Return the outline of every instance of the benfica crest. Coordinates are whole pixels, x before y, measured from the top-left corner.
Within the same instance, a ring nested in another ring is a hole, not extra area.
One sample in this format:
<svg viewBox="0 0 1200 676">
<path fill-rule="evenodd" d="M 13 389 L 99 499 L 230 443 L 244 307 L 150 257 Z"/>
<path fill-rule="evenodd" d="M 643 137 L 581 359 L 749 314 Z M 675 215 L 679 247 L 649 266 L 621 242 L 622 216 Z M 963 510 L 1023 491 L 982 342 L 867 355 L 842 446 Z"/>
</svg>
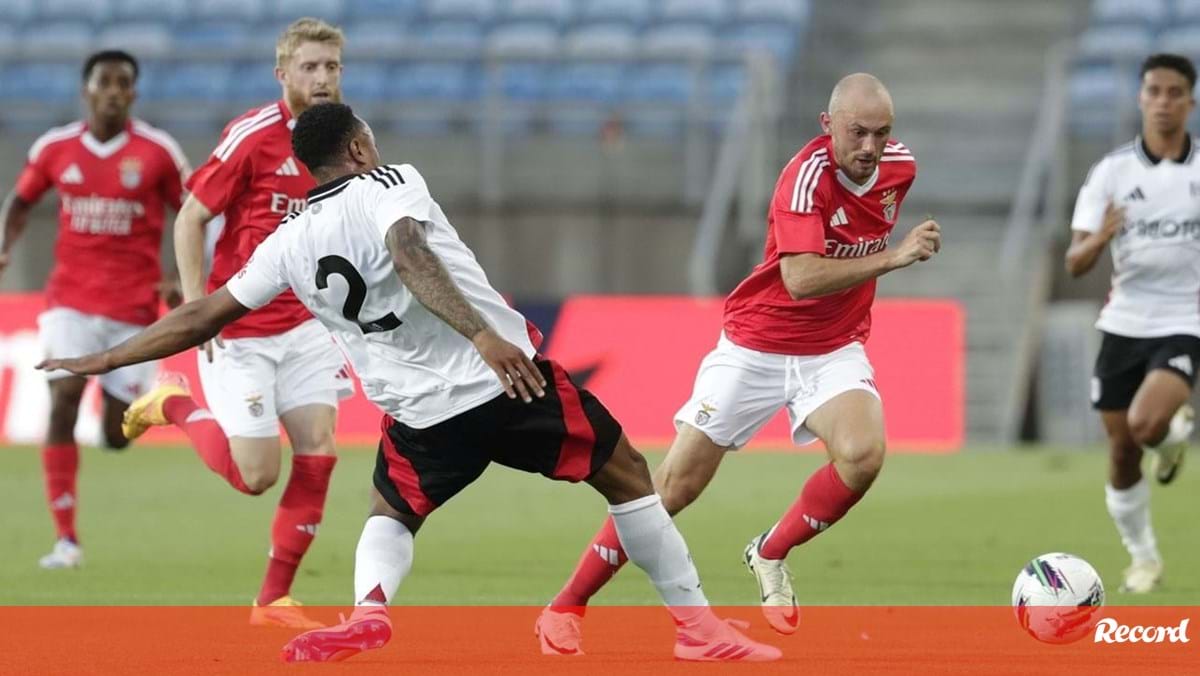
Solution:
<svg viewBox="0 0 1200 676">
<path fill-rule="evenodd" d="M 120 182 L 123 187 L 130 190 L 137 188 L 141 184 L 142 178 L 142 163 L 140 159 L 133 157 L 129 157 L 121 160 L 119 167 Z"/>
<path fill-rule="evenodd" d="M 895 221 L 898 206 L 897 203 L 897 193 L 896 189 L 890 189 L 883 194 L 880 202 L 883 207 L 883 214 L 886 220 L 890 223 Z"/>
</svg>

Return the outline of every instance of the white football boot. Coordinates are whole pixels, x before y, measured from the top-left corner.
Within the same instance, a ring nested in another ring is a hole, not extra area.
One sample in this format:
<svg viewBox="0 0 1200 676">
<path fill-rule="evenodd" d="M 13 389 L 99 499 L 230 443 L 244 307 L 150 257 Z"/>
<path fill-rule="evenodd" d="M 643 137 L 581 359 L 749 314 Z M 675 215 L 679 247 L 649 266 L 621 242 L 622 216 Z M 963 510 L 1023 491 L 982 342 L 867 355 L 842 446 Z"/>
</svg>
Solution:
<svg viewBox="0 0 1200 676">
<path fill-rule="evenodd" d="M 67 539 L 59 539 L 50 553 L 40 558 L 39 567 L 46 570 L 54 569 L 79 568 L 83 562 L 82 548 L 77 544 Z"/>
</svg>

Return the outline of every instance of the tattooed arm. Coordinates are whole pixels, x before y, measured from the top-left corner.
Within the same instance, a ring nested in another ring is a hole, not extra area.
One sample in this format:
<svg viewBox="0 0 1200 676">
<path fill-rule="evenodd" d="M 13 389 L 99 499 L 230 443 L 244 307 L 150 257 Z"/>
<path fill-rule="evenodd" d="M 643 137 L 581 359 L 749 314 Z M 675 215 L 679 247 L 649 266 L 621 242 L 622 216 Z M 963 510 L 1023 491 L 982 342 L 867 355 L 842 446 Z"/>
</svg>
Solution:
<svg viewBox="0 0 1200 676">
<path fill-rule="evenodd" d="M 545 380 L 538 369 L 520 348 L 506 341 L 489 326 L 486 321 L 464 296 L 440 259 L 428 245 L 423 224 L 414 218 L 405 217 L 395 222 L 388 231 L 384 240 L 392 258 L 394 268 L 402 283 L 425 308 L 473 343 L 485 361 L 496 373 L 509 396 L 514 397 L 519 394 L 524 401 L 531 402 L 530 390 L 539 397 L 544 396 Z"/>
</svg>

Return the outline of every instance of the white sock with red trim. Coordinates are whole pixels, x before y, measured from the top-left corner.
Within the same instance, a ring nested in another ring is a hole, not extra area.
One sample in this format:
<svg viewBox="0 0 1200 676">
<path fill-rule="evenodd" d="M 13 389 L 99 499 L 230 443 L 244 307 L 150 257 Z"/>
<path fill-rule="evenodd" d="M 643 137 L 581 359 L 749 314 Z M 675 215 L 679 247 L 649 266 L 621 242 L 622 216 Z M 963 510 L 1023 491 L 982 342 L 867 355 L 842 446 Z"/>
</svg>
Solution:
<svg viewBox="0 0 1200 676">
<path fill-rule="evenodd" d="M 402 522 L 387 516 L 370 516 L 365 524 L 356 551 L 354 578 L 356 606 L 384 606 L 391 602 L 398 587 L 411 569 L 413 558 L 413 535 Z"/>
</svg>

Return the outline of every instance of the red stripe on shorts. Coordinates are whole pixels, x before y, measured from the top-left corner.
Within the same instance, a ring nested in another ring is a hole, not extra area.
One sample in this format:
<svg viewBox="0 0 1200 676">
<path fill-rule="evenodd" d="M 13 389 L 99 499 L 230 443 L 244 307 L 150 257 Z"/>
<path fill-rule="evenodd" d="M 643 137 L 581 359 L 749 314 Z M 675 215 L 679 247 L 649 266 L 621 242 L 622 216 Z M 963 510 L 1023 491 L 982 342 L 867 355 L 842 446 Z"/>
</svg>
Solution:
<svg viewBox="0 0 1200 676">
<path fill-rule="evenodd" d="M 561 407 L 566 430 L 554 474 L 554 478 L 578 481 L 585 479 L 590 474 L 592 453 L 595 443 L 595 432 L 584 412 L 578 391 L 570 381 L 566 373 L 558 363 L 551 362 L 555 386 Z"/>
<path fill-rule="evenodd" d="M 401 496 L 418 516 L 426 516 L 437 507 L 424 492 L 420 486 L 418 474 L 410 461 L 400 454 L 392 442 L 388 433 L 388 428 L 395 422 L 390 416 L 384 415 L 381 426 L 382 430 L 381 437 L 384 455 L 388 466 L 388 476 Z"/>
</svg>

